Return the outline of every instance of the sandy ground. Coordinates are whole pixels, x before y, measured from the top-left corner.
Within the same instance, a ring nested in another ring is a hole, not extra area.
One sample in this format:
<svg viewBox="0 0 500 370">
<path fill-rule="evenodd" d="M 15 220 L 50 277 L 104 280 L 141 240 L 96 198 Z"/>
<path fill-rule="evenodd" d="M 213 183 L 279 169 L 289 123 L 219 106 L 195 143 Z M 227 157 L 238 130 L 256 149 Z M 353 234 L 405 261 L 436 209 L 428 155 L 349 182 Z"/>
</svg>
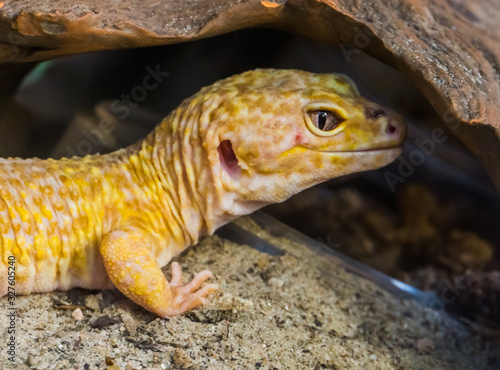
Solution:
<svg viewBox="0 0 500 370">
<path fill-rule="evenodd" d="M 72 369 L 228 369 L 232 368 L 281 369 L 492 369 L 500 367 L 500 346 L 468 331 L 462 324 L 442 313 L 423 308 L 415 302 L 398 299 L 375 285 L 335 266 L 325 266 L 324 260 L 307 247 L 283 238 L 274 238 L 268 235 L 248 218 L 242 218 L 237 223 L 270 241 L 286 252 L 283 256 L 271 256 L 244 245 L 238 245 L 216 236 L 207 237 L 177 258 L 189 278 L 206 267 L 213 272 L 222 290 L 211 297 L 211 304 L 179 317 L 160 319 L 134 304 L 117 291 L 94 292 L 76 289 L 71 291 L 18 297 L 15 303 L 17 307 L 15 363 L 9 361 L 7 351 L 8 333 L 7 298 L 1 298 L 0 328 L 2 332 L 0 368 Z M 76 305 L 83 311 L 81 317 Z M 164 271 L 169 275 L 169 265 Z"/>
</svg>

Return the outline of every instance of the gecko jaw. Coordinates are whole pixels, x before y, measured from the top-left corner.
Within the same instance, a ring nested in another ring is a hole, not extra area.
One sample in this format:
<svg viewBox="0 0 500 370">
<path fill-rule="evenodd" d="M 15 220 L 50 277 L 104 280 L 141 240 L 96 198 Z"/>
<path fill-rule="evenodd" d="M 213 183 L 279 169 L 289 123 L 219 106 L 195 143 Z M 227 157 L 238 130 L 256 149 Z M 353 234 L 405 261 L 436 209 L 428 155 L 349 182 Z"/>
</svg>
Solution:
<svg viewBox="0 0 500 370">
<path fill-rule="evenodd" d="M 397 145 L 399 146 L 394 146 L 384 147 L 374 148 L 355 150 L 347 150 L 329 151 L 317 150 L 308 148 L 308 149 L 316 152 L 325 153 L 339 154 L 344 153 L 372 153 L 389 151 L 394 150 L 401 150 L 403 149 L 403 145 Z"/>
</svg>

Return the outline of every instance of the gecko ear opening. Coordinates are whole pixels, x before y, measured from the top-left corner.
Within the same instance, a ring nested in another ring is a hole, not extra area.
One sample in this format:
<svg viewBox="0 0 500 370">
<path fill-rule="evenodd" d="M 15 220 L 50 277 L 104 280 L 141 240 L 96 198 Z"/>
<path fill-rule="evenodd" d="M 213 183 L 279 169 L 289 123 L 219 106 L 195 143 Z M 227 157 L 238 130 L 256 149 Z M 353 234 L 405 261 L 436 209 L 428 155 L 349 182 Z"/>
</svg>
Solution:
<svg viewBox="0 0 500 370">
<path fill-rule="evenodd" d="M 239 165 L 238 160 L 235 154 L 233 149 L 232 144 L 229 140 L 223 140 L 218 147 L 218 153 L 222 168 L 233 178 L 241 173 L 241 169 Z"/>
</svg>

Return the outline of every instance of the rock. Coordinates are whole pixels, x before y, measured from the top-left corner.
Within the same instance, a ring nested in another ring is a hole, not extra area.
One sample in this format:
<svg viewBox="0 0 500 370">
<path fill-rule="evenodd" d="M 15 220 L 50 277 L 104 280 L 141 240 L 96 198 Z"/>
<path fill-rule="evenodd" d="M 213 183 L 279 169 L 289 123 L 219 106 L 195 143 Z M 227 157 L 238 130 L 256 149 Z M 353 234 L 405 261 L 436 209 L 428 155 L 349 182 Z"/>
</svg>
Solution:
<svg viewBox="0 0 500 370">
<path fill-rule="evenodd" d="M 121 319 L 124 324 L 125 327 L 128 332 L 128 335 L 132 337 L 136 337 L 138 324 L 129 313 L 125 312 L 121 314 Z"/>
<path fill-rule="evenodd" d="M 80 321 L 84 319 L 84 317 L 83 313 L 79 307 L 72 312 L 72 316 L 76 321 Z"/>
<path fill-rule="evenodd" d="M 95 329 L 100 329 L 119 323 L 120 321 L 119 319 L 112 317 L 108 315 L 102 315 L 104 316 L 95 317 L 91 318 L 90 323 L 91 327 Z"/>
<path fill-rule="evenodd" d="M 435 348 L 435 345 L 433 340 L 429 338 L 421 338 L 415 342 L 415 345 L 418 352 L 424 354 L 422 353 L 427 353 Z"/>
<path fill-rule="evenodd" d="M 191 367 L 192 365 L 192 361 L 187 352 L 182 349 L 178 348 L 174 349 L 173 358 L 174 363 L 182 369 L 186 369 Z"/>
<path fill-rule="evenodd" d="M 89 294 L 85 299 L 85 307 L 86 307 L 94 311 L 99 311 L 100 308 L 98 299 L 97 299 L 96 295 L 92 294 Z"/>
</svg>

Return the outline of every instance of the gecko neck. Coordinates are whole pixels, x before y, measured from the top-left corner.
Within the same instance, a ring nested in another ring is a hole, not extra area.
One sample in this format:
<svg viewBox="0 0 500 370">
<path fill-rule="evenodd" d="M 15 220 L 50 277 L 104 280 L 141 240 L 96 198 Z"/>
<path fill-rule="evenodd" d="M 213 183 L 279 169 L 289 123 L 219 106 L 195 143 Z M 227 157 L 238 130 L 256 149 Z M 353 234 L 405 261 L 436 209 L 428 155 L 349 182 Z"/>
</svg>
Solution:
<svg viewBox="0 0 500 370">
<path fill-rule="evenodd" d="M 161 213 L 166 230 L 170 233 L 177 231 L 177 235 L 173 235 L 175 243 L 179 245 L 182 249 L 197 242 L 200 236 L 212 233 L 219 225 L 213 208 L 217 203 L 207 154 L 198 129 L 192 125 L 196 125 L 190 117 L 186 117 L 180 109 L 171 114 L 146 138 L 127 149 L 126 161 L 142 179 L 145 185 L 158 203 L 158 208 Z"/>
</svg>

